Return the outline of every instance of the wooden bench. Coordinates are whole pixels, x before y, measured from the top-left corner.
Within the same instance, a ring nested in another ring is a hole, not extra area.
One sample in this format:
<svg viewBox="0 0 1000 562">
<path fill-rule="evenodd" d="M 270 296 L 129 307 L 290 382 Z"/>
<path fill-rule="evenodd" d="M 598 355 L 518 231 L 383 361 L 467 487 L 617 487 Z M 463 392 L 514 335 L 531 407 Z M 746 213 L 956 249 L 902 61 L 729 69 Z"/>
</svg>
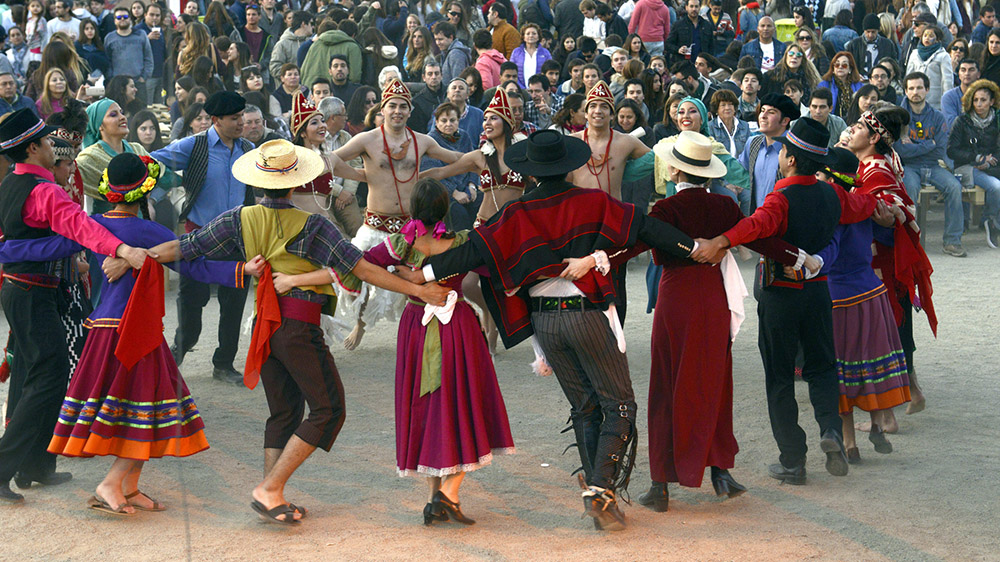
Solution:
<svg viewBox="0 0 1000 562">
<path fill-rule="evenodd" d="M 940 192 L 931 185 L 923 185 L 919 193 L 917 204 L 917 223 L 920 228 L 921 238 L 921 244 L 926 246 L 925 237 L 926 227 L 925 229 L 927 209 L 931 203 Z M 971 225 L 979 224 L 985 202 L 985 192 L 981 187 L 975 186 L 971 189 L 962 189 L 962 202 L 971 204 Z"/>
</svg>

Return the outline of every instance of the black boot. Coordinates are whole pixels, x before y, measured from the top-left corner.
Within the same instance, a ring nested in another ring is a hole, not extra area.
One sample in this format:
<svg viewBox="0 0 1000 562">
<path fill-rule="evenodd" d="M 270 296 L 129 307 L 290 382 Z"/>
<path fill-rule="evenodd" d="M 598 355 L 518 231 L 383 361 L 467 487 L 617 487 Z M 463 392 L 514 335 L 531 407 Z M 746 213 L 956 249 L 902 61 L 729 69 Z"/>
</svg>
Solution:
<svg viewBox="0 0 1000 562">
<path fill-rule="evenodd" d="M 727 496 L 730 498 L 734 498 L 746 492 L 746 488 L 738 483 L 734 479 L 727 470 L 712 466 L 711 469 L 711 480 L 717 496 Z"/>
<path fill-rule="evenodd" d="M 668 511 L 669 503 L 669 493 L 667 483 L 657 482 L 654 481 L 647 492 L 639 496 L 638 501 L 640 504 L 651 508 L 657 512 L 664 512 Z"/>
<path fill-rule="evenodd" d="M 584 503 L 584 516 L 591 516 L 594 520 L 594 525 L 596 530 L 615 531 L 624 530 L 626 525 L 624 513 L 619 508 L 614 491 L 596 486 L 587 486 L 581 478 L 579 482 L 584 491 L 582 495 Z"/>
<path fill-rule="evenodd" d="M 601 422 L 603 418 L 602 411 L 596 408 L 587 412 L 573 412 L 570 419 L 576 442 L 575 442 L 581 461 L 581 465 L 585 478 L 588 482 L 593 477 L 593 470 L 600 434 Z"/>
</svg>

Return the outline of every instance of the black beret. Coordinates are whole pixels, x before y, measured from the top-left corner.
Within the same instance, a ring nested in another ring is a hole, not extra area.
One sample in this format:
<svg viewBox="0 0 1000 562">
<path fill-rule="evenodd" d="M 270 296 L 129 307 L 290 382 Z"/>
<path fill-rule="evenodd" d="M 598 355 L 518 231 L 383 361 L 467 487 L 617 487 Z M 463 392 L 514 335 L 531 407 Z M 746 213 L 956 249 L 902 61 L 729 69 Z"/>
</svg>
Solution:
<svg viewBox="0 0 1000 562">
<path fill-rule="evenodd" d="M 792 99 L 785 95 L 771 93 L 762 97 L 760 101 L 761 106 L 767 105 L 774 107 L 780 111 L 782 116 L 794 121 L 800 117 L 800 108 Z"/>
<path fill-rule="evenodd" d="M 145 179 L 147 173 L 147 169 L 145 164 L 139 156 L 133 153 L 123 153 L 117 155 L 109 162 L 107 170 L 108 176 L 108 183 L 112 186 L 117 188 L 121 186 L 130 186 Z"/>
<path fill-rule="evenodd" d="M 208 99 L 204 107 L 205 111 L 211 116 L 222 117 L 235 114 L 245 109 L 246 103 L 243 97 L 233 92 L 226 91 L 222 91 L 214 94 Z"/>
</svg>

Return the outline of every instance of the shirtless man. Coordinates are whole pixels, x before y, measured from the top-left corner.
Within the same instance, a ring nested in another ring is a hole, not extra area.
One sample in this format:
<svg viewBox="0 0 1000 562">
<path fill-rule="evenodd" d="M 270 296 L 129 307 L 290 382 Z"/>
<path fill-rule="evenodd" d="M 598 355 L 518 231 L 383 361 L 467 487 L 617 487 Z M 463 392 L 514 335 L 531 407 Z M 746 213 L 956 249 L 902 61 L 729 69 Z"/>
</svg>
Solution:
<svg viewBox="0 0 1000 562">
<path fill-rule="evenodd" d="M 409 201 L 412 189 L 418 178 L 419 160 L 426 154 L 447 163 L 454 163 L 462 154 L 443 148 L 428 136 L 411 130 L 406 125 L 412 109 L 411 95 L 406 86 L 396 78 L 386 84 L 382 94 L 381 109 L 384 125 L 376 129 L 358 134 L 333 153 L 345 162 L 358 157 L 362 158 L 369 188 L 364 223 L 352 241 L 353 245 L 364 251 L 382 242 L 391 234 L 399 232 L 409 220 Z M 339 295 L 337 316 L 354 320 L 354 328 L 343 344 L 349 350 L 357 347 L 363 336 L 366 323 L 371 323 L 383 316 L 394 319 L 404 306 L 405 295 L 382 290 L 365 283 L 359 296 Z"/>
<path fill-rule="evenodd" d="M 651 150 L 638 139 L 630 135 L 614 132 L 611 128 L 612 116 L 614 112 L 614 99 L 607 85 L 601 80 L 588 91 L 585 106 L 588 126 L 583 130 L 572 135 L 588 143 L 592 152 L 591 159 L 582 167 L 570 173 L 566 181 L 580 187 L 600 189 L 621 200 L 621 186 L 626 162 L 630 159 L 640 158 Z"/>
</svg>

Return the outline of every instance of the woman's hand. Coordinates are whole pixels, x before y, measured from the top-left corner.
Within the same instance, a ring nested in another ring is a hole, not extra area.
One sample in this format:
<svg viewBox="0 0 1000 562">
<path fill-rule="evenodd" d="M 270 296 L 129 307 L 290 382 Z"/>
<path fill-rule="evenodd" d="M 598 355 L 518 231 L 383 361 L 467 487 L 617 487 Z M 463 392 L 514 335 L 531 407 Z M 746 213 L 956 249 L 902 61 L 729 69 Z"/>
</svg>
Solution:
<svg viewBox="0 0 1000 562">
<path fill-rule="evenodd" d="M 809 271 L 813 275 L 818 273 L 822 267 L 822 262 L 813 255 L 809 255 L 805 260 L 802 266 Z"/>
<path fill-rule="evenodd" d="M 411 283 L 418 284 L 422 284 L 426 282 L 425 276 L 421 270 L 414 270 L 402 265 L 401 267 L 396 267 L 395 275 Z"/>
<path fill-rule="evenodd" d="M 470 199 L 469 195 L 462 191 L 456 189 L 452 195 L 454 200 L 458 203 L 463 205 L 469 203 Z"/>
<path fill-rule="evenodd" d="M 251 260 L 246 262 L 244 269 L 245 273 L 259 279 L 260 275 L 261 275 L 263 266 L 266 262 L 261 255 L 257 255 Z"/>
<path fill-rule="evenodd" d="M 276 293 L 283 294 L 298 286 L 294 275 L 289 275 L 278 272 L 273 272 L 272 276 Z"/>
<path fill-rule="evenodd" d="M 115 282 L 120 278 L 128 271 L 132 268 L 128 261 L 122 258 L 117 258 L 107 257 L 102 264 L 102 269 L 109 282 Z"/>
<path fill-rule="evenodd" d="M 335 205 L 337 210 L 341 210 L 345 208 L 350 204 L 354 202 L 354 195 L 347 190 L 343 190 L 337 197 L 335 201 Z"/>
<path fill-rule="evenodd" d="M 439 306 L 441 306 L 445 304 L 447 296 L 451 289 L 445 286 L 440 285 L 435 282 L 432 282 L 421 285 L 418 295 L 421 300 L 428 304 Z"/>
<path fill-rule="evenodd" d="M 559 277 L 574 281 L 580 279 L 596 266 L 596 261 L 594 257 L 589 255 L 583 258 L 566 258 L 562 262 L 568 264 Z"/>
</svg>

